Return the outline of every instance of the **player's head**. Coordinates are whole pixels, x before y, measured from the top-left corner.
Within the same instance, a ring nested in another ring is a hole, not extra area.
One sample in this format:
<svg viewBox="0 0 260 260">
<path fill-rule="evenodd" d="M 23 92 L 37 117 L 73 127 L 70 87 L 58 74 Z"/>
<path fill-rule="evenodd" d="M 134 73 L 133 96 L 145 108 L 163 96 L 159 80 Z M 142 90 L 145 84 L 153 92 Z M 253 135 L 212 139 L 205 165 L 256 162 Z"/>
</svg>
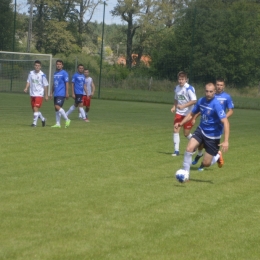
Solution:
<svg viewBox="0 0 260 260">
<path fill-rule="evenodd" d="M 212 83 L 207 83 L 205 86 L 205 96 L 207 100 L 212 100 L 210 99 L 214 98 L 214 96 L 216 92 L 216 88 L 214 84 Z"/>
<path fill-rule="evenodd" d="M 181 71 L 177 74 L 178 80 L 178 82 L 181 87 L 185 86 L 184 85 L 187 81 L 187 74 L 185 72 Z"/>
<path fill-rule="evenodd" d="M 36 72 L 39 72 L 41 68 L 41 61 L 37 60 L 34 62 L 34 68 Z"/>
<path fill-rule="evenodd" d="M 84 66 L 82 64 L 78 64 L 77 68 L 79 73 L 82 74 L 84 71 Z"/>
<path fill-rule="evenodd" d="M 88 77 L 89 75 L 89 70 L 88 69 L 84 69 L 84 73 L 85 77 Z"/>
<path fill-rule="evenodd" d="M 225 80 L 222 78 L 217 78 L 216 81 L 216 93 L 220 94 L 221 93 L 224 91 L 225 85 Z"/>
<path fill-rule="evenodd" d="M 63 66 L 63 61 L 61 60 L 57 60 L 56 63 L 56 69 L 58 70 L 62 70 Z"/>
</svg>

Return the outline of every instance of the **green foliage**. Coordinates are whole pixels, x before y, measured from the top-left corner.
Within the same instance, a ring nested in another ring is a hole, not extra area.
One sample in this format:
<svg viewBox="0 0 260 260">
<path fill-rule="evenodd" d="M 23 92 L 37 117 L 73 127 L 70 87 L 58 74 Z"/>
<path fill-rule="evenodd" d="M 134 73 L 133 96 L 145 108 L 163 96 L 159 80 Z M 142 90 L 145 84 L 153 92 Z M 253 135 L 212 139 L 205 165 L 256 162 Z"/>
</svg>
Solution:
<svg viewBox="0 0 260 260">
<path fill-rule="evenodd" d="M 5 51 L 12 51 L 13 41 L 14 23 L 13 19 L 14 15 L 11 7 L 12 1 L 10 0 L 1 0 L 0 3 L 0 50 Z"/>
</svg>

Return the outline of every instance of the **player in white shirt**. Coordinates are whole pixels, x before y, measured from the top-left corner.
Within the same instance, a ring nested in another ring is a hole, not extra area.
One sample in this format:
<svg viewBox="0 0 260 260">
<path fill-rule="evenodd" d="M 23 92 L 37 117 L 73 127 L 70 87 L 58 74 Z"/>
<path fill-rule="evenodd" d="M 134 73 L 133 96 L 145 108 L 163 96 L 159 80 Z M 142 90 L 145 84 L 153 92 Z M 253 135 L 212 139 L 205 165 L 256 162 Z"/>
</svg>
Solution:
<svg viewBox="0 0 260 260">
<path fill-rule="evenodd" d="M 173 107 L 171 108 L 171 112 L 174 113 L 175 111 L 175 116 L 173 126 L 177 123 L 179 123 L 184 119 L 186 115 L 190 113 L 194 105 L 197 101 L 197 97 L 196 96 L 194 87 L 188 84 L 187 81 L 187 74 L 182 71 L 178 73 L 178 81 L 179 85 L 176 86 L 174 91 L 175 93 L 175 99 Z M 173 127 L 173 134 L 174 152 L 171 156 L 178 156 L 179 154 L 180 138 L 179 132 L 181 127 L 176 127 L 178 128 Z M 183 125 L 183 130 L 184 136 L 188 139 L 190 139 L 192 135 L 190 132 L 191 132 L 192 125 L 193 127 L 192 121 L 189 121 Z"/>
<path fill-rule="evenodd" d="M 43 116 L 39 109 L 42 105 L 43 97 L 45 97 L 45 101 L 48 101 L 48 97 L 47 88 L 49 84 L 48 83 L 46 76 L 41 70 L 41 62 L 37 59 L 34 63 L 34 70 L 29 73 L 27 80 L 26 86 L 24 90 L 25 93 L 27 93 L 29 86 L 30 88 L 31 105 L 33 112 L 33 120 L 32 127 L 36 127 L 38 118 L 40 118 L 42 122 L 42 127 L 44 127 L 46 123 L 46 119 Z"/>
<path fill-rule="evenodd" d="M 95 86 L 93 80 L 89 75 L 89 71 L 88 69 L 84 69 L 85 81 L 85 83 L 87 87 L 87 94 L 84 90 L 83 99 L 83 106 L 87 107 L 86 108 L 85 110 L 86 114 L 86 122 L 89 122 L 88 115 L 88 113 L 90 109 L 91 99 L 94 94 L 95 90 Z M 81 114 L 79 112 L 79 118 L 82 118 Z"/>
</svg>

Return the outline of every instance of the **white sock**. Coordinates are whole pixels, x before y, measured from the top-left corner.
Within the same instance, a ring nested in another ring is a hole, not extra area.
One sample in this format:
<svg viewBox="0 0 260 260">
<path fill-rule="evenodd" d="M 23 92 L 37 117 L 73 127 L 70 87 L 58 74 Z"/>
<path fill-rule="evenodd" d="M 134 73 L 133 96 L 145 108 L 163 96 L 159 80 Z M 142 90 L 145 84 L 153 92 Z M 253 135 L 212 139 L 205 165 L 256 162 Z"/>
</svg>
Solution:
<svg viewBox="0 0 260 260">
<path fill-rule="evenodd" d="M 42 114 L 39 110 L 38 113 L 38 117 L 40 117 L 41 121 L 44 121 L 45 119 L 42 115 Z"/>
<path fill-rule="evenodd" d="M 216 155 L 212 158 L 211 165 L 215 164 L 218 160 L 220 157 L 220 155 L 218 154 Z"/>
<path fill-rule="evenodd" d="M 63 118 L 64 118 L 67 122 L 68 118 L 63 108 L 60 108 L 59 112 Z M 74 106 L 74 105 L 73 104 L 73 106 Z"/>
<path fill-rule="evenodd" d="M 81 113 L 79 113 L 79 118 L 82 118 Z"/>
<path fill-rule="evenodd" d="M 67 116 L 75 110 L 76 108 L 73 104 L 66 113 Z"/>
<path fill-rule="evenodd" d="M 82 119 L 86 119 L 85 113 L 83 108 L 81 107 L 79 107 L 80 113 L 82 117 Z"/>
<path fill-rule="evenodd" d="M 192 153 L 190 153 L 186 151 L 185 150 L 183 164 L 183 169 L 189 172 L 190 172 L 190 166 L 192 162 Z"/>
<path fill-rule="evenodd" d="M 192 136 L 191 132 L 188 136 L 185 137 L 189 140 L 190 140 Z"/>
<path fill-rule="evenodd" d="M 179 133 L 174 133 L 173 135 L 174 149 L 175 151 L 179 151 L 180 138 Z"/>
<path fill-rule="evenodd" d="M 34 112 L 33 117 L 33 124 L 36 125 L 37 125 L 38 116 L 38 112 Z"/>
<path fill-rule="evenodd" d="M 203 150 L 198 150 L 198 155 L 201 156 L 203 155 Z"/>
<path fill-rule="evenodd" d="M 60 112 L 58 111 L 56 111 L 56 124 L 59 125 L 60 125 L 60 119 L 61 115 L 60 117 Z"/>
</svg>

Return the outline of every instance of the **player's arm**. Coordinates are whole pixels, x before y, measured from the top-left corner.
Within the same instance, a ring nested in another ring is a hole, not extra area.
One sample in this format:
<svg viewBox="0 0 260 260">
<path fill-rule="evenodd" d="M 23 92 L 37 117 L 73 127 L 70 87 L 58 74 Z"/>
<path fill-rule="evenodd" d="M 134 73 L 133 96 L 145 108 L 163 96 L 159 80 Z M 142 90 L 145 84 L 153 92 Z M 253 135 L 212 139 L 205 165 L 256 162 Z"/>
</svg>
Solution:
<svg viewBox="0 0 260 260">
<path fill-rule="evenodd" d="M 197 100 L 192 100 L 190 101 L 185 104 L 181 105 L 180 104 L 176 107 L 181 110 L 187 107 L 189 107 L 195 104 L 196 104 Z"/>
<path fill-rule="evenodd" d="M 26 86 L 24 90 L 24 91 L 26 94 L 30 85 L 29 81 L 28 83 L 27 81 Z"/>
<path fill-rule="evenodd" d="M 176 123 L 174 126 L 176 129 L 183 126 L 185 123 L 191 120 L 192 120 L 195 115 L 195 114 L 191 112 L 187 115 L 186 115 L 180 123 Z"/>
<path fill-rule="evenodd" d="M 93 80 L 92 81 L 92 85 L 91 83 L 92 89 L 91 97 L 92 95 L 93 97 L 95 90 L 95 86 Z"/>
<path fill-rule="evenodd" d="M 228 112 L 226 114 L 227 118 L 228 118 L 233 115 L 233 109 L 228 109 Z"/>
<path fill-rule="evenodd" d="M 68 80 L 65 84 L 66 88 L 66 99 L 70 98 L 69 97 L 69 83 Z M 74 92 L 74 88 L 72 88 L 73 90 Z"/>
<path fill-rule="evenodd" d="M 178 102 L 179 101 L 175 99 L 173 106 L 171 109 L 172 114 L 175 110 L 177 106 Z"/>
<path fill-rule="evenodd" d="M 84 86 L 84 90 L 86 94 L 87 96 L 88 94 L 87 87 L 85 83 Z"/>
<path fill-rule="evenodd" d="M 71 84 L 71 85 L 72 98 L 76 98 L 75 97 L 74 85 L 75 85 L 73 81 Z"/>
<path fill-rule="evenodd" d="M 195 114 L 193 118 L 192 119 L 191 123 L 193 124 L 191 125 L 195 125 L 197 117 L 200 116 L 200 112 L 196 114 Z"/>
<path fill-rule="evenodd" d="M 222 151 L 224 152 L 228 150 L 229 146 L 229 135 L 230 131 L 229 122 L 227 118 L 222 118 L 224 119 L 221 119 L 222 124 L 223 122 L 224 128 L 224 140 L 223 142 L 218 145 L 221 146 L 222 146 Z"/>
<path fill-rule="evenodd" d="M 44 86 L 44 91 L 45 101 L 48 101 L 48 86 Z"/>
</svg>

